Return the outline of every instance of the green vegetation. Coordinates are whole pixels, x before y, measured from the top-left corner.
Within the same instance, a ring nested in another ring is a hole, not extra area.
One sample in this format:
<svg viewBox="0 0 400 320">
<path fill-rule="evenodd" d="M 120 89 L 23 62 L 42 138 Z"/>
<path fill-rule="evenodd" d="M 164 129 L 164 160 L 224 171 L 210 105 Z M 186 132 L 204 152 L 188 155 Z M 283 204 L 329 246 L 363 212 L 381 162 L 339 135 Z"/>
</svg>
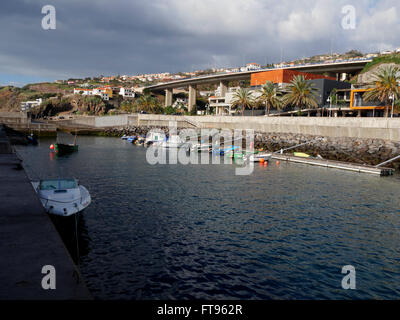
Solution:
<svg viewBox="0 0 400 320">
<path fill-rule="evenodd" d="M 286 106 L 292 106 L 302 108 L 300 107 L 311 108 L 317 108 L 318 106 L 316 95 L 317 90 L 312 83 L 308 82 L 303 76 L 295 76 L 291 82 L 287 89 L 288 91 L 283 98 L 283 104 Z M 310 115 L 310 112 L 307 113 Z"/>
<path fill-rule="evenodd" d="M 134 101 L 128 100 L 126 100 L 122 102 L 120 106 L 121 110 L 128 113 L 132 113 L 136 112 L 136 105 Z"/>
<path fill-rule="evenodd" d="M 125 112 L 132 113 L 142 112 L 155 113 L 160 113 L 165 112 L 167 108 L 168 112 L 172 112 L 170 108 L 172 108 L 175 113 L 175 109 L 171 107 L 164 108 L 164 109 L 162 108 L 160 103 L 157 98 L 152 96 L 149 94 L 144 94 L 146 95 L 142 95 L 139 99 L 135 100 L 126 100 L 122 101 L 120 105 L 120 109 Z"/>
<path fill-rule="evenodd" d="M 345 55 L 346 58 L 353 58 L 362 57 L 364 56 L 363 53 L 357 50 L 351 50 L 345 53 Z"/>
<path fill-rule="evenodd" d="M 157 98 L 154 97 L 148 94 L 145 94 L 140 97 L 136 102 L 136 111 L 142 111 L 152 113 L 160 113 L 162 112 L 162 108 L 160 103 Z"/>
<path fill-rule="evenodd" d="M 168 106 L 163 109 L 163 113 L 167 115 L 172 115 L 176 113 L 176 109 L 175 108 L 171 106 Z"/>
<path fill-rule="evenodd" d="M 50 97 L 55 97 L 58 95 L 55 93 L 34 93 L 28 97 L 30 98 L 28 99 L 33 100 L 40 99 L 40 98 L 44 100 L 47 99 L 52 98 Z"/>
<path fill-rule="evenodd" d="M 378 71 L 373 75 L 374 79 L 368 86 L 372 89 L 366 92 L 363 96 L 366 101 L 379 101 L 385 104 L 385 117 L 388 117 L 389 111 L 389 105 L 400 98 L 400 89 L 399 85 L 400 79 L 399 75 L 400 71 L 398 67 L 390 66 Z"/>
<path fill-rule="evenodd" d="M 373 68 L 381 64 L 388 64 L 392 63 L 400 65 L 400 54 L 394 54 L 390 55 L 386 55 L 377 57 L 373 59 L 374 60 L 365 65 L 364 69 L 361 72 L 361 74 L 367 72 Z"/>
<path fill-rule="evenodd" d="M 259 103 L 261 104 L 265 104 L 266 108 L 266 114 L 269 115 L 270 113 L 270 108 L 279 109 L 282 107 L 282 101 L 280 97 L 282 93 L 280 89 L 272 82 L 271 81 L 267 81 L 265 85 L 263 85 L 261 91 L 260 90 L 261 95 L 259 99 Z"/>
<path fill-rule="evenodd" d="M 254 109 L 255 102 L 250 91 L 243 88 L 240 88 L 239 90 L 234 93 L 232 106 L 235 108 L 241 108 L 242 116 L 244 116 L 244 110 L 247 108 L 252 108 L 253 111 Z"/>
</svg>

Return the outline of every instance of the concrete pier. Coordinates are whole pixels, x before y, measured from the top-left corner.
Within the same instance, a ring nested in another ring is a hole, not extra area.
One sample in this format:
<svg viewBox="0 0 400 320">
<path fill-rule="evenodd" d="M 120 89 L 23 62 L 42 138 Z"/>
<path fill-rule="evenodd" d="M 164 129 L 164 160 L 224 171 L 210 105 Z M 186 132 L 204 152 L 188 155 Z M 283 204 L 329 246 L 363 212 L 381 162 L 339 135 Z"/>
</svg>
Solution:
<svg viewBox="0 0 400 320">
<path fill-rule="evenodd" d="M 4 129 L 0 124 L 0 271 L 0 300 L 61 300 L 92 299 L 92 298 L 60 237 L 50 219 L 45 212 L 24 170 L 20 165 L 20 161 L 10 146 Z M 42 279 L 47 275 L 42 273 L 42 268 L 47 265 L 55 266 L 55 279 L 56 288 L 46 290 L 42 288 Z"/>
<path fill-rule="evenodd" d="M 395 169 L 383 167 L 379 167 L 367 165 L 363 165 L 352 163 L 330 160 L 325 159 L 305 158 L 298 157 L 286 154 L 273 154 L 272 159 L 310 165 L 329 168 L 339 169 L 343 170 L 356 172 L 361 173 L 366 173 L 378 175 L 382 176 L 386 176 L 393 175 Z"/>
<path fill-rule="evenodd" d="M 190 112 L 192 111 L 196 104 L 196 90 L 197 90 L 196 86 L 192 85 L 189 86 L 188 110 Z"/>
<path fill-rule="evenodd" d="M 166 89 L 165 92 L 165 107 L 172 106 L 173 100 L 173 90 L 171 89 Z"/>
</svg>

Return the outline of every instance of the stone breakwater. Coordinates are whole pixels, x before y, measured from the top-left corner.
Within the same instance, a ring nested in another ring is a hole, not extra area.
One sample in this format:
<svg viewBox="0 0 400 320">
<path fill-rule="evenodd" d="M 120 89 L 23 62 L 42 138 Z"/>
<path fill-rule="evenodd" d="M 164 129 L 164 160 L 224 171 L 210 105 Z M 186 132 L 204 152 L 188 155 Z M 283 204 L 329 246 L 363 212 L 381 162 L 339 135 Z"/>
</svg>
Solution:
<svg viewBox="0 0 400 320">
<path fill-rule="evenodd" d="M 390 159 L 400 155 L 400 143 L 396 142 L 378 139 L 342 138 L 325 137 L 308 135 L 276 133 L 257 133 L 255 139 L 255 149 L 262 148 L 266 150 L 273 151 L 291 147 L 299 144 L 307 142 L 308 144 L 297 148 L 290 151 L 304 152 L 314 156 L 321 156 L 326 159 L 350 162 L 361 164 L 376 165 Z M 393 162 L 392 166 L 396 169 L 400 169 L 400 161 Z"/>
<path fill-rule="evenodd" d="M 338 138 L 308 135 L 284 133 L 259 133 L 255 132 L 254 145 L 256 149 L 261 149 L 273 152 L 307 142 L 308 144 L 292 150 L 288 152 L 304 152 L 314 156 L 321 155 L 324 159 L 343 161 L 361 164 L 375 165 L 400 155 L 400 142 L 396 142 L 387 140 L 375 139 L 347 138 L 349 137 Z M 106 136 L 120 137 L 124 135 L 146 135 L 149 130 L 156 128 L 149 126 L 132 126 L 118 129 L 108 129 L 101 133 Z M 397 161 L 387 166 L 394 167 L 396 170 L 400 170 L 400 161 Z M 156 127 L 168 133 L 168 127 Z"/>
<path fill-rule="evenodd" d="M 127 126 L 129 127 L 119 128 L 114 128 L 106 129 L 99 134 L 103 136 L 116 137 L 121 137 L 125 135 L 145 135 L 152 129 L 160 129 L 164 131 L 164 132 L 168 132 L 170 128 L 166 127 L 161 127 L 141 126 Z"/>
</svg>

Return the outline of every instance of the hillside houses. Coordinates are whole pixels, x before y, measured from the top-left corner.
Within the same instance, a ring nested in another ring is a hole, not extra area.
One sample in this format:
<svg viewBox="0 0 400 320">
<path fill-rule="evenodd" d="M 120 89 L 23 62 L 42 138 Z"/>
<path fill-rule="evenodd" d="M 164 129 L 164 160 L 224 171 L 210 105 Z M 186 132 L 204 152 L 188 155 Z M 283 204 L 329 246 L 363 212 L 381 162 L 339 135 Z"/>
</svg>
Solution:
<svg viewBox="0 0 400 320">
<path fill-rule="evenodd" d="M 103 87 L 99 87 L 91 89 L 85 88 L 74 88 L 74 94 L 78 94 L 88 96 L 100 96 L 103 100 L 107 101 L 118 95 L 122 96 L 124 98 L 133 98 L 136 96 L 135 92 L 133 88 L 125 88 L 121 86 L 117 87 L 105 86 Z"/>
</svg>

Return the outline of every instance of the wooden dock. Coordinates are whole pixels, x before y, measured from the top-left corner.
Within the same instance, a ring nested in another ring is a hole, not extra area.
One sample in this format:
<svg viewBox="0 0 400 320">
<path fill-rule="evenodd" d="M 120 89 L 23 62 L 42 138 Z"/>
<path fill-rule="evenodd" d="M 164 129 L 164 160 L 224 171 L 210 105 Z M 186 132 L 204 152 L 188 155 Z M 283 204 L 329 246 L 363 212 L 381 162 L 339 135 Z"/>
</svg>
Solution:
<svg viewBox="0 0 400 320">
<path fill-rule="evenodd" d="M 395 170 L 391 168 L 383 167 L 377 167 L 368 165 L 364 165 L 352 163 L 337 161 L 322 159 L 296 157 L 292 155 L 282 154 L 273 154 L 272 159 L 297 163 L 312 165 L 321 167 L 332 168 L 350 171 L 361 173 L 366 173 L 378 175 L 383 176 L 388 176 L 393 174 Z"/>
</svg>

